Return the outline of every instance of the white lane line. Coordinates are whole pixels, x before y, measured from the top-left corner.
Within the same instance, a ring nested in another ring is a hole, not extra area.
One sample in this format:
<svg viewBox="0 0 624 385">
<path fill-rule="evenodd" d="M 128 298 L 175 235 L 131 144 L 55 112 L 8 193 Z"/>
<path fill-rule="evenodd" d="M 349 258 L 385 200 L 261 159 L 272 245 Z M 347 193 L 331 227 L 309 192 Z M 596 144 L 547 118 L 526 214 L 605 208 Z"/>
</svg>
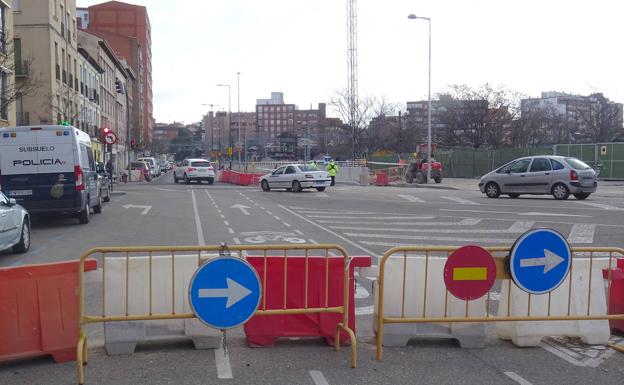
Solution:
<svg viewBox="0 0 624 385">
<path fill-rule="evenodd" d="M 523 233 L 532 229 L 535 224 L 535 221 L 516 221 L 511 227 L 507 229 L 509 231 L 507 232 L 516 233 Z"/>
<path fill-rule="evenodd" d="M 399 195 L 397 196 L 405 199 L 411 202 L 418 203 L 424 203 L 426 202 L 422 199 L 411 195 Z"/>
<path fill-rule="evenodd" d="M 447 237 L 431 236 L 403 235 L 389 235 L 373 233 L 372 234 L 364 233 L 345 233 L 343 234 L 349 237 L 367 238 L 390 239 L 418 240 L 429 241 L 444 241 L 457 243 L 458 242 L 462 242 L 473 243 L 477 241 L 481 242 L 504 243 L 512 243 L 516 239 L 492 238 L 486 238 L 478 237 L 478 239 L 472 238 Z"/>
<path fill-rule="evenodd" d="M 281 221 L 280 217 L 276 216 L 274 216 L 275 219 L 279 221 Z"/>
<path fill-rule="evenodd" d="M 220 217 L 223 219 L 225 219 L 225 216 L 222 214 L 220 214 Z"/>
<path fill-rule="evenodd" d="M 349 226 L 329 226 L 330 228 L 338 230 L 360 230 L 364 231 L 387 232 L 430 233 L 453 234 L 457 233 L 476 234 L 500 234 L 523 233 L 531 229 L 534 223 L 531 221 L 518 221 L 507 229 L 429 229 L 413 229 L 409 228 L 405 229 L 388 227 L 380 228 Z M 457 223 L 449 223 L 449 225 L 454 225 Z"/>
<path fill-rule="evenodd" d="M 575 224 L 572 228 L 570 233 L 568 237 L 568 243 L 584 243 L 589 244 L 593 243 L 596 224 Z"/>
<path fill-rule="evenodd" d="M 240 239 L 236 237 L 234 237 L 233 240 L 236 244 L 240 245 L 241 243 Z"/>
<path fill-rule="evenodd" d="M 228 228 L 228 232 L 231 234 L 234 234 L 235 233 L 233 229 L 232 228 Z"/>
<path fill-rule="evenodd" d="M 224 221 L 224 223 L 226 226 L 230 226 L 229 222 L 228 221 Z"/>
<path fill-rule="evenodd" d="M 217 209 L 218 214 L 219 213 L 221 213 L 223 212 L 219 209 Z"/>
<path fill-rule="evenodd" d="M 356 316 L 363 315 L 370 315 L 374 313 L 374 311 L 375 305 L 369 305 L 371 306 L 357 307 L 355 309 L 355 314 Z"/>
<path fill-rule="evenodd" d="M 314 213 L 335 213 L 370 214 L 376 214 L 375 212 L 369 211 L 365 211 L 343 210 L 327 209 L 308 207 L 292 206 L 288 206 L 290 209 L 299 211 L 301 213 L 307 212 Z"/>
<path fill-rule="evenodd" d="M 285 222 L 283 222 L 283 225 L 287 227 L 291 227 L 291 225 Z"/>
<path fill-rule="evenodd" d="M 340 235 L 335 232 L 328 229 L 293 211 L 282 205 L 279 205 L 279 207 L 293 215 L 317 227 L 342 240 L 363 251 L 368 255 L 372 257 L 378 254 L 364 247 L 353 241 Z"/>
<path fill-rule="evenodd" d="M 505 374 L 505 375 L 516 382 L 521 385 L 531 385 L 533 384 L 523 378 L 517 374 L 513 372 L 508 371 L 503 373 Z"/>
<path fill-rule="evenodd" d="M 321 371 L 315 370 L 310 370 L 309 373 L 315 385 L 329 385 L 329 384 L 325 378 Z"/>
<path fill-rule="evenodd" d="M 440 196 L 440 198 L 449 200 L 457 203 L 469 205 L 480 205 L 480 203 L 475 202 L 465 199 L 457 197 L 444 196 Z"/>
<path fill-rule="evenodd" d="M 295 230 L 293 231 L 299 235 L 304 235 L 304 233 L 299 230 Z"/>
<path fill-rule="evenodd" d="M 233 379 L 232 371 L 227 351 L 222 348 L 224 347 L 220 347 L 214 350 L 216 366 L 217 368 L 217 374 L 219 379 Z"/>
<path fill-rule="evenodd" d="M 262 206 L 260 206 L 261 211 L 262 210 L 264 210 L 266 209 Z"/>
<path fill-rule="evenodd" d="M 271 211 L 267 211 L 267 214 L 272 215 L 272 212 Z"/>
<path fill-rule="evenodd" d="M 618 207 L 606 204 L 597 203 L 593 202 L 578 202 L 584 205 L 586 205 L 611 211 L 619 211 L 624 210 L 623 208 Z"/>
<path fill-rule="evenodd" d="M 312 244 L 318 244 L 320 243 L 312 239 L 308 239 L 308 242 Z M 333 257 L 337 257 L 338 255 L 335 253 L 331 251 L 330 251 L 327 253 Z"/>
<path fill-rule="evenodd" d="M 518 212 L 500 211 L 478 210 L 456 209 L 440 209 L 440 211 L 457 212 L 470 212 L 479 213 L 502 214 L 511 214 L 525 216 L 551 216 L 574 217 L 578 217 L 591 218 L 592 216 L 581 215 L 569 214 L 545 213 L 533 212 Z"/>
<path fill-rule="evenodd" d="M 421 217 L 422 221 L 416 222 L 375 222 L 374 225 L 391 226 L 396 226 L 400 225 L 405 226 L 424 226 L 428 227 L 435 226 L 471 226 L 475 225 L 479 223 L 484 220 L 481 218 L 465 218 L 458 222 L 429 222 L 424 220 L 435 219 L 435 217 Z M 331 220 L 318 220 L 317 222 L 321 223 L 330 224 L 353 224 L 353 221 Z"/>
<path fill-rule="evenodd" d="M 318 197 L 327 198 L 330 196 L 327 193 L 319 192 L 316 193 L 311 196 Z"/>
<path fill-rule="evenodd" d="M 191 195 L 194 213 L 197 234 L 198 244 L 201 246 L 205 246 L 205 242 L 203 234 L 203 231 L 201 223 L 194 191 L 194 189 L 191 189 Z"/>
<path fill-rule="evenodd" d="M 336 213 L 332 215 L 308 215 L 309 218 L 318 218 L 322 219 L 325 218 L 332 219 L 330 218 L 347 219 L 370 220 L 420 220 L 428 217 L 420 216 L 413 216 L 415 215 L 407 216 L 341 216 L 340 213 Z"/>
</svg>

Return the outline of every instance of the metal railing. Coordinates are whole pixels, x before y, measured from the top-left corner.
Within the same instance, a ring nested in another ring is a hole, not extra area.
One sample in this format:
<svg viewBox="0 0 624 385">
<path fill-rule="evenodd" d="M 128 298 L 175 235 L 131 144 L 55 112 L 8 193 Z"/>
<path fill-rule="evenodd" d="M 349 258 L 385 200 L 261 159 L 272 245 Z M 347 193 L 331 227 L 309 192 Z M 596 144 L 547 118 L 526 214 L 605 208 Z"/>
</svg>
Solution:
<svg viewBox="0 0 624 385">
<path fill-rule="evenodd" d="M 154 320 L 167 320 L 196 318 L 192 312 L 176 312 L 175 300 L 176 296 L 176 257 L 183 257 L 178 253 L 184 253 L 187 258 L 191 252 L 193 259 L 196 253 L 198 267 L 208 259 L 207 252 L 224 252 L 223 246 L 210 245 L 208 246 L 165 246 L 143 247 L 99 247 L 88 250 L 80 258 L 78 288 L 79 312 L 79 337 L 77 347 L 77 372 L 79 384 L 84 384 L 84 366 L 87 361 L 87 337 L 84 329 L 87 324 L 103 322 Z M 341 330 L 348 334 L 351 350 L 351 365 L 355 368 L 357 361 L 357 343 L 354 331 L 349 328 L 349 282 L 350 258 L 343 247 L 335 244 L 287 244 L 283 245 L 236 245 L 227 247 L 227 251 L 237 254 L 239 258 L 246 258 L 245 253 L 253 251 L 263 255 L 264 270 L 261 274 L 262 295 L 261 302 L 254 315 L 284 315 L 322 313 L 333 313 L 342 315 L 341 322 L 337 323 L 335 334 L 335 350 L 339 351 Z M 106 262 L 108 258 L 120 258 L 125 259 L 125 311 L 120 315 L 108 315 L 106 311 Z M 132 279 L 129 268 L 132 257 L 148 258 L 149 273 L 147 282 L 149 297 L 149 310 L 145 313 L 133 313 L 129 306 L 129 285 Z M 163 313 L 155 313 L 152 306 L 153 278 L 153 260 L 160 257 L 171 257 L 171 311 Z M 86 314 L 84 279 L 84 265 L 86 259 L 100 256 L 103 267 L 101 310 L 99 314 Z M 325 265 L 325 279 L 324 306 L 308 307 L 309 283 L 307 279 L 310 259 L 309 252 L 313 250 L 324 251 Z M 304 284 L 305 301 L 302 307 L 289 307 L 287 301 L 288 259 L 292 257 L 306 258 L 304 265 L 306 277 Z M 266 302 L 267 274 L 267 258 L 284 258 L 283 288 L 284 304 L 279 308 L 268 308 Z M 329 265 L 330 251 L 337 253 L 344 260 L 342 305 L 330 306 L 328 301 L 329 285 Z"/>
<path fill-rule="evenodd" d="M 445 286 L 443 316 L 428 316 L 427 291 L 431 290 L 430 263 L 434 259 L 447 259 L 449 255 L 460 247 L 440 246 L 419 247 L 415 246 L 403 246 L 389 249 L 379 261 L 379 272 L 376 326 L 377 330 L 377 360 L 382 360 L 384 324 L 428 323 L 477 322 L 518 321 L 617 320 L 624 320 L 624 314 L 609 314 L 613 261 L 619 258 L 624 258 L 624 249 L 609 247 L 579 247 L 571 249 L 573 260 L 589 259 L 589 277 L 583 277 L 582 282 L 587 282 L 587 307 L 581 312 L 573 312 L 571 308 L 573 289 L 572 273 L 575 266 L 572 262 L 567 278 L 567 288 L 565 281 L 557 290 L 562 287 L 567 295 L 567 312 L 554 311 L 552 301 L 553 292 L 538 295 L 527 293 L 528 303 L 525 315 L 512 315 L 511 309 L 514 302 L 511 294 L 512 290 L 522 290 L 511 281 L 504 259 L 511 252 L 509 247 L 486 247 L 485 249 L 493 255 L 496 266 L 496 280 L 508 280 L 502 283 L 507 288 L 507 297 L 503 300 L 506 304 L 506 308 L 496 316 L 489 314 L 492 290 L 486 294 L 483 312 L 484 316 L 469 316 L 469 304 L 482 299 L 465 302 L 465 309 L 462 316 L 451 316 L 449 308 L 449 292 Z M 398 285 L 401 292 L 399 310 L 400 315 L 388 316 L 384 315 L 384 292 L 388 284 L 386 274 L 388 261 L 397 258 L 403 261 L 397 264 L 402 280 L 399 284 L 396 280 L 391 284 Z M 601 267 L 609 269 L 606 279 L 606 312 L 602 314 L 591 314 L 592 294 L 596 291 L 592 287 L 592 268 Z M 417 258 L 424 258 L 424 272 L 419 272 L 418 278 L 408 275 L 408 254 L 415 254 Z M 531 302 L 541 301 L 543 297 L 547 301 L 546 314 L 532 314 Z M 418 309 L 414 311 L 415 303 L 406 303 L 406 294 L 408 289 L 417 296 L 422 295 L 417 304 Z M 410 279 L 424 281 L 422 293 L 409 283 Z M 405 315 L 408 313 L 417 313 L 421 316 Z M 597 265 L 596 259 L 600 259 L 601 265 Z M 463 301 L 452 297 L 453 301 Z M 442 280 L 441 276 L 434 278 Z M 608 345 L 618 350 L 616 346 Z"/>
</svg>

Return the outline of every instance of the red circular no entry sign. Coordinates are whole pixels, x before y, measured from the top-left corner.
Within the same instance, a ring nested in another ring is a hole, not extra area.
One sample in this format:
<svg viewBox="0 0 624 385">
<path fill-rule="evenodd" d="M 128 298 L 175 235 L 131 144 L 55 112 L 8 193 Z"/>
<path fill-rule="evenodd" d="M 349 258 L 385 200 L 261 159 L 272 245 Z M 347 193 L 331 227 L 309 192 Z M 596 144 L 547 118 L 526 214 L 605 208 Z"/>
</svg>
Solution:
<svg viewBox="0 0 624 385">
<path fill-rule="evenodd" d="M 496 268 L 494 260 L 491 254 L 486 250 L 478 246 L 469 245 L 459 248 L 449 256 L 444 268 L 444 282 L 449 292 L 454 296 L 462 300 L 472 300 L 480 298 L 490 290 L 495 280 L 496 274 Z"/>
</svg>

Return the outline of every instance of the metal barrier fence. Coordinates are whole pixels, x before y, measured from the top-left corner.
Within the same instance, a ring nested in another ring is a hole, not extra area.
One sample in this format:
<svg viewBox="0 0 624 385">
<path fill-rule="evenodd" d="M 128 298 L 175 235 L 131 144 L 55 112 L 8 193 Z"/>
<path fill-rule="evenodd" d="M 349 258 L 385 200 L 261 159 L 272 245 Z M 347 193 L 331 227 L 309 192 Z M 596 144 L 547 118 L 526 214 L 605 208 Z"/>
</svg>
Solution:
<svg viewBox="0 0 624 385">
<path fill-rule="evenodd" d="M 77 348 L 77 371 L 79 384 L 84 384 L 84 366 L 87 361 L 87 337 L 84 329 L 87 324 L 103 322 L 165 320 L 197 318 L 190 312 L 177 313 L 175 307 L 176 299 L 176 257 L 183 257 L 179 253 L 196 253 L 198 267 L 209 258 L 206 252 L 223 252 L 223 246 L 210 245 L 206 246 L 164 246 L 142 247 L 99 247 L 88 250 L 80 257 L 78 289 L 79 311 L 79 338 Z M 342 322 L 337 324 L 335 335 L 335 350 L 340 351 L 340 330 L 346 332 L 350 341 L 352 367 L 356 367 L 357 359 L 357 343 L 354 332 L 349 327 L 349 269 L 351 260 L 347 252 L 342 246 L 334 244 L 302 244 L 296 245 L 287 244 L 283 245 L 238 245 L 228 246 L 227 251 L 237 253 L 239 258 L 245 258 L 244 253 L 252 251 L 263 254 L 264 272 L 260 274 L 262 283 L 262 301 L 254 315 L 285 315 L 319 313 L 337 313 L 342 315 Z M 112 316 L 106 314 L 106 275 L 102 280 L 102 301 L 100 314 L 86 314 L 85 308 L 84 267 L 86 258 L 102 257 L 102 266 L 106 263 L 107 258 L 125 258 L 125 314 Z M 132 314 L 129 310 L 129 283 L 132 278 L 129 272 L 131 257 L 147 257 L 149 262 L 149 280 L 145 283 L 149 288 L 149 312 L 144 314 Z M 152 310 L 152 284 L 152 269 L 154 258 L 171 257 L 171 312 L 155 313 Z M 325 265 L 325 279 L 324 306 L 308 308 L 308 283 L 309 252 L 313 250 L 324 251 Z M 288 258 L 295 256 L 305 258 L 305 303 L 303 307 L 289 309 L 287 301 Z M 282 307 L 278 309 L 267 308 L 266 302 L 267 272 L 267 258 L 284 258 L 283 290 L 284 302 Z M 328 306 L 329 280 L 329 265 L 330 251 L 336 251 L 344 261 L 343 302 L 341 306 Z"/>
<path fill-rule="evenodd" d="M 558 288 L 567 293 L 567 310 L 554 309 L 551 300 L 554 292 L 538 295 L 521 292 L 529 296 L 525 315 L 512 315 L 510 310 L 514 305 L 511 294 L 512 290 L 520 290 L 512 281 L 505 265 L 505 257 L 511 252 L 509 247 L 490 247 L 485 249 L 493 255 L 496 266 L 496 280 L 508 280 L 501 284 L 502 290 L 507 292 L 507 298 L 501 298 L 501 302 L 506 305 L 506 311 L 498 311 L 499 315 L 491 315 L 489 312 L 493 291 L 488 292 L 485 299 L 477 299 L 473 301 L 465 301 L 449 296 L 449 291 L 444 287 L 444 305 L 441 316 L 427 316 L 428 308 L 427 293 L 431 288 L 432 279 L 429 275 L 430 265 L 434 258 L 446 260 L 452 252 L 460 248 L 446 246 L 432 247 L 403 246 L 393 248 L 387 251 L 379 261 L 379 270 L 376 326 L 377 332 L 377 360 L 381 360 L 384 337 L 384 324 L 451 323 L 513 321 L 620 320 L 624 320 L 624 314 L 609 314 L 612 277 L 611 272 L 614 267 L 614 260 L 624 257 L 624 249 L 620 248 L 593 247 L 571 248 L 573 260 L 588 260 L 589 270 L 589 277 L 584 276 L 576 281 L 587 283 L 586 311 L 578 312 L 571 312 L 571 302 L 573 295 L 572 274 L 575 263 L 572 263 L 567 277 L 568 283 L 566 289 L 565 282 Z M 595 275 L 594 267 L 609 268 L 607 276 L 606 312 L 599 314 L 591 311 L 592 293 L 596 296 L 596 288 L 599 283 L 602 291 L 602 282 L 596 282 L 592 285 L 592 275 Z M 388 285 L 393 285 L 401 291 L 400 303 L 393 307 L 398 316 L 388 316 L 384 315 L 384 291 Z M 407 274 L 408 258 L 409 253 L 425 260 L 418 267 L 424 265 L 424 271 L 416 269 L 419 273 L 416 277 Z M 485 303 L 478 303 L 486 307 L 481 312 L 485 316 L 469 316 L 469 306 L 480 300 Z M 450 316 L 449 300 L 453 300 L 455 304 L 465 302 L 465 308 L 460 311 L 461 316 Z M 547 304 L 547 314 L 532 314 L 531 301 Z M 398 263 L 391 267 L 399 270 L 398 277 L 386 278 L 389 261 L 399 259 Z M 415 293 L 417 298 L 422 294 L 417 303 L 406 303 L 406 294 Z M 422 292 L 418 290 L 415 282 L 422 286 Z M 443 276 L 433 278 L 441 281 Z M 405 292 L 409 287 L 410 293 Z M 574 306 L 579 307 L 575 301 Z"/>
</svg>

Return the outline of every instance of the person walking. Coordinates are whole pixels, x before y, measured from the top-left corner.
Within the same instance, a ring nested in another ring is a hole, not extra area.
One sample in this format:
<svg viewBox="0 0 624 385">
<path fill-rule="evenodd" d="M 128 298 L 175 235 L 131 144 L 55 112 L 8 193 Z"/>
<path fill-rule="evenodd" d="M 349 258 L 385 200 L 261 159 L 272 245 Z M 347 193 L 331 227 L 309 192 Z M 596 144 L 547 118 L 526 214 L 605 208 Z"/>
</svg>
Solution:
<svg viewBox="0 0 624 385">
<path fill-rule="evenodd" d="M 333 159 L 332 159 L 326 167 L 327 171 L 328 171 L 331 178 L 331 182 L 330 186 L 335 186 L 335 177 L 337 173 L 339 170 L 339 166 L 335 163 Z"/>
</svg>

